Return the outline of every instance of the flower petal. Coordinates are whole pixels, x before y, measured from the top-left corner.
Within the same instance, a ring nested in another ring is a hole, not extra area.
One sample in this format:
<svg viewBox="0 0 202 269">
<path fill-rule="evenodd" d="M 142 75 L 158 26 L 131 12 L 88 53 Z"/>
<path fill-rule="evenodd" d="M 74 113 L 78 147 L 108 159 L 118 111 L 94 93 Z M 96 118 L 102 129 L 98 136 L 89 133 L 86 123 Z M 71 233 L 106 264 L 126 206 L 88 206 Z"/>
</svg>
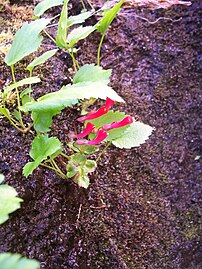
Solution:
<svg viewBox="0 0 202 269">
<path fill-rule="evenodd" d="M 91 120 L 99 117 L 107 113 L 108 111 L 106 107 L 104 106 L 101 107 L 101 108 L 94 112 L 89 113 L 86 115 L 77 119 L 77 121 L 82 122 L 87 120 Z"/>
<path fill-rule="evenodd" d="M 114 122 L 110 124 L 106 124 L 102 126 L 104 127 L 101 127 L 106 131 L 108 131 L 112 129 L 119 128 L 132 123 L 133 122 L 133 118 L 130 116 L 126 116 L 124 119 L 118 122 Z"/>
<path fill-rule="evenodd" d="M 88 145 L 94 145 L 98 144 L 105 139 L 108 135 L 109 134 L 104 131 L 105 130 L 100 129 L 98 132 L 98 133 L 95 139 L 93 140 L 88 141 Z"/>
<path fill-rule="evenodd" d="M 105 107 L 107 108 L 107 112 L 114 104 L 116 102 L 111 99 L 107 97 L 106 100 L 106 106 Z"/>
<path fill-rule="evenodd" d="M 81 133 L 76 135 L 77 138 L 82 138 L 86 136 L 92 132 L 95 127 L 94 124 L 93 124 L 89 122 L 88 122 L 85 129 Z"/>
</svg>

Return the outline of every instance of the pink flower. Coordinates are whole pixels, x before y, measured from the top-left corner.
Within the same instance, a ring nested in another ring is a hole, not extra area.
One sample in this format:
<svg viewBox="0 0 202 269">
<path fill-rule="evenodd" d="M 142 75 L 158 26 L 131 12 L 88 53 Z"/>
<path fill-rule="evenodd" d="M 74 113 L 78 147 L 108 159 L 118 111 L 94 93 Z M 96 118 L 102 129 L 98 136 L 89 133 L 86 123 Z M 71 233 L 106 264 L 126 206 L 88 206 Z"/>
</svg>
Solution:
<svg viewBox="0 0 202 269">
<path fill-rule="evenodd" d="M 75 142 L 79 145 L 83 145 L 86 144 L 91 146 L 94 145 L 98 144 L 104 140 L 108 135 L 109 134 L 104 131 L 105 130 L 100 129 L 98 132 L 97 137 L 96 135 L 95 139 L 91 140 L 90 141 L 81 139 L 82 140 L 78 140 Z"/>
<path fill-rule="evenodd" d="M 124 119 L 118 122 L 114 122 L 110 124 L 106 124 L 102 126 L 103 130 L 108 131 L 112 129 L 119 128 L 132 123 L 133 122 L 133 118 L 130 116 L 126 116 Z"/>
<path fill-rule="evenodd" d="M 95 130 L 95 128 L 94 124 L 93 124 L 89 122 L 88 122 L 85 129 L 81 133 L 76 135 L 75 137 L 80 138 L 82 138 L 90 134 L 93 130 L 94 128 Z"/>
<path fill-rule="evenodd" d="M 113 106 L 114 102 L 114 101 L 107 97 L 106 100 L 106 104 L 107 105 L 103 106 L 96 111 L 91 112 L 84 116 L 77 119 L 77 121 L 82 122 L 87 120 L 91 120 L 99 117 L 107 113 L 112 106 Z"/>
</svg>

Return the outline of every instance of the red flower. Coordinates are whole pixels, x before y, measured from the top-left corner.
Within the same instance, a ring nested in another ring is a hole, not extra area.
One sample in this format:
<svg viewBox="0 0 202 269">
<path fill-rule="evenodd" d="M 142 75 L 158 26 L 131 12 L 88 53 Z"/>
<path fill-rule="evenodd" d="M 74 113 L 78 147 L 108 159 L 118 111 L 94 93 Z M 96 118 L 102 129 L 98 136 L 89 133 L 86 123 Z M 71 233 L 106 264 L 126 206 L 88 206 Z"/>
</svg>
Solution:
<svg viewBox="0 0 202 269">
<path fill-rule="evenodd" d="M 85 129 L 81 133 L 76 135 L 75 137 L 80 138 L 82 138 L 86 136 L 92 132 L 95 127 L 94 124 L 93 124 L 89 122 L 88 122 Z"/>
<path fill-rule="evenodd" d="M 87 140 L 78 140 L 75 142 L 79 145 L 81 145 L 86 144 L 91 146 L 94 145 L 98 144 L 104 140 L 108 135 L 104 130 L 100 129 L 98 132 L 97 137 L 96 135 L 95 139 L 89 141 Z"/>
<path fill-rule="evenodd" d="M 106 124 L 102 126 L 104 127 L 101 127 L 106 131 L 108 131 L 112 129 L 119 128 L 132 123 L 133 122 L 133 118 L 130 116 L 126 116 L 124 119 L 118 122 L 114 122 L 110 124 Z"/>
<path fill-rule="evenodd" d="M 107 97 L 106 100 L 106 104 L 107 105 L 103 106 L 96 111 L 91 112 L 84 116 L 77 119 L 77 121 L 84 122 L 82 121 L 91 120 L 97 118 L 107 113 L 112 106 L 113 106 L 114 102 L 114 101 Z"/>
</svg>

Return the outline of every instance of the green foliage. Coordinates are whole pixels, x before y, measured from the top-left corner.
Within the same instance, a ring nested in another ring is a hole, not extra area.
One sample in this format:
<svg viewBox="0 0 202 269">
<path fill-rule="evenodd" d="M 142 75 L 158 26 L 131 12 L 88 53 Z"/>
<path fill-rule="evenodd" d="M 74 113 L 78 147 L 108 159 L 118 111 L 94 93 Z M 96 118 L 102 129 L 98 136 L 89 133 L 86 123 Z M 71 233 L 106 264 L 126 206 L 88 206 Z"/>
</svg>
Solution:
<svg viewBox="0 0 202 269">
<path fill-rule="evenodd" d="M 69 0 L 64 0 L 64 3 L 60 17 L 58 25 L 58 30 L 56 38 L 56 43 L 58 47 L 63 48 L 67 48 L 66 37 L 67 39 L 67 17 L 68 13 L 67 6 Z"/>
<path fill-rule="evenodd" d="M 0 269 L 38 269 L 40 268 L 40 264 L 37 260 L 33 259 L 28 259 L 24 257 L 23 257 L 19 254 L 5 253 L 1 253 L 0 256 Z"/>
<path fill-rule="evenodd" d="M 89 11 L 85 12 L 83 12 L 79 14 L 74 16 L 70 16 L 67 20 L 67 25 L 68 29 L 69 27 L 74 25 L 76 24 L 80 24 L 84 22 L 85 22 L 85 20 L 92 16 L 93 13 Z"/>
<path fill-rule="evenodd" d="M 5 98 L 7 94 L 13 90 L 14 89 L 18 87 L 25 86 L 23 85 L 30 84 L 39 83 L 41 81 L 40 78 L 36 77 L 28 77 L 30 78 L 26 78 L 19 81 L 10 85 L 10 86 L 6 88 L 3 94 L 4 99 Z"/>
<path fill-rule="evenodd" d="M 90 81 L 93 82 L 97 82 L 99 81 L 107 84 L 110 82 L 110 78 L 112 71 L 111 69 L 105 70 L 101 67 L 99 66 L 95 66 L 95 64 L 86 64 L 80 68 L 77 72 L 73 78 L 73 83 L 86 82 Z"/>
<path fill-rule="evenodd" d="M 20 204 L 23 200 L 21 198 L 15 197 L 18 195 L 15 189 L 10 186 L 3 184 L 4 185 L 0 185 L 0 224 L 1 224 L 8 220 L 9 216 L 9 214 L 15 211 L 20 208 Z M 4 178 L 4 177 L 1 173 L 0 175 L 0 184 L 3 182 Z M 1 269 L 1 261 L 0 263 L 0 267 Z M 4 268 L 2 267 L 4 269 L 6 268 Z"/>
<path fill-rule="evenodd" d="M 29 70 L 31 72 L 34 68 L 35 67 L 42 64 L 50 58 L 55 55 L 55 54 L 58 50 L 59 49 L 54 49 L 49 51 L 48 51 L 44 53 L 40 56 L 36 58 L 27 66 L 27 70 Z"/>
<path fill-rule="evenodd" d="M 10 120 L 11 118 L 11 116 L 9 110 L 7 108 L 0 106 L 0 113 L 4 115 L 6 118 Z"/>
<path fill-rule="evenodd" d="M 112 141 L 112 142 L 116 147 L 129 149 L 133 147 L 138 147 L 146 141 L 152 133 L 153 129 L 152 127 L 141 122 L 135 121 L 129 126 L 129 127 L 123 134 L 123 135 Z"/>
<path fill-rule="evenodd" d="M 32 174 L 33 170 L 37 168 L 40 164 L 40 163 L 53 155 L 56 157 L 55 155 L 56 151 L 58 156 L 62 150 L 62 146 L 60 141 L 57 138 L 53 137 L 49 138 L 47 134 L 41 134 L 37 136 L 34 138 L 30 152 L 30 156 L 34 161 L 26 164 L 23 169 L 23 175 L 27 177 L 28 175 Z"/>
<path fill-rule="evenodd" d="M 23 24 L 23 26 L 17 32 L 15 36 L 10 50 L 6 56 L 5 59 L 6 64 L 10 66 L 13 65 L 19 61 L 26 56 L 37 50 L 41 43 L 43 38 L 39 35 L 42 30 L 49 24 L 50 20 L 51 19 L 45 19 L 44 18 L 33 21 L 29 24 L 27 22 Z"/>
<path fill-rule="evenodd" d="M 73 177 L 74 182 L 75 182 L 81 187 L 88 188 L 88 187 L 90 183 L 89 179 L 88 174 L 94 171 L 95 170 L 97 165 L 95 161 L 91 160 L 87 160 L 87 158 L 85 154 L 81 153 L 76 153 L 71 156 L 70 155 L 70 160 L 67 165 L 66 168 L 67 172 L 66 176 L 69 178 L 71 178 Z"/>
<path fill-rule="evenodd" d="M 96 128 L 100 128 L 101 127 L 105 124 L 110 124 L 113 122 L 120 121 L 126 117 L 126 114 L 122 112 L 117 111 L 115 112 L 111 110 L 106 114 L 96 119 L 88 121 L 94 124 Z M 112 141 L 117 138 L 123 135 L 123 134 L 127 129 L 131 125 L 127 125 L 116 129 L 109 130 L 108 132 L 109 134 L 107 138 L 106 137 L 106 141 Z M 91 139 L 93 136 L 94 135 L 91 135 Z"/>
<path fill-rule="evenodd" d="M 41 2 L 35 7 L 34 11 L 34 15 L 37 17 L 39 17 L 44 14 L 44 12 L 51 8 L 52 7 L 53 7 L 57 6 L 62 5 L 64 0 L 45 0 Z"/>
<path fill-rule="evenodd" d="M 121 7 L 124 2 L 124 0 L 122 0 L 113 7 L 109 10 L 105 11 L 103 16 L 101 20 L 96 24 L 96 27 L 99 32 L 103 34 L 105 34 L 105 33 L 112 22 L 116 16 L 119 11 Z"/>
<path fill-rule="evenodd" d="M 73 48 L 76 43 L 81 40 L 84 39 L 92 33 L 96 29 L 95 26 L 87 26 L 85 27 L 81 26 L 79 27 L 74 29 L 68 34 L 67 39 L 67 43 L 70 48 Z"/>
</svg>

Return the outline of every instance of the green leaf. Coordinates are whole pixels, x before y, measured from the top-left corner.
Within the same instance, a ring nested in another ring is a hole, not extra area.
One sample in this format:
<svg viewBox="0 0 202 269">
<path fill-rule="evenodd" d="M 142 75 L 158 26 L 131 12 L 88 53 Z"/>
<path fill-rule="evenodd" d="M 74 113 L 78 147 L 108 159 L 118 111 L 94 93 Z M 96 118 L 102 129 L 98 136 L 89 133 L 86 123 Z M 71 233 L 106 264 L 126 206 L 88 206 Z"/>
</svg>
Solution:
<svg viewBox="0 0 202 269">
<path fill-rule="evenodd" d="M 83 163 L 84 165 L 87 159 L 85 155 L 80 153 L 75 153 L 75 154 L 71 156 L 71 158 L 75 163 L 80 164 L 82 165 Z"/>
<path fill-rule="evenodd" d="M 46 111 L 45 113 L 42 111 L 36 111 L 32 112 L 32 118 L 34 125 L 34 129 L 38 132 L 46 132 L 50 131 L 50 127 L 52 123 L 52 117 L 60 113 L 60 110 L 56 110 L 58 109 L 54 110 Z"/>
<path fill-rule="evenodd" d="M 86 82 L 90 81 L 93 82 L 97 82 L 99 81 L 107 84 L 110 82 L 110 78 L 112 71 L 111 69 L 105 70 L 101 67 L 100 66 L 96 66 L 93 64 L 86 64 L 80 68 L 77 72 L 73 78 L 73 83 Z"/>
<path fill-rule="evenodd" d="M 62 10 L 58 25 L 58 30 L 56 38 L 56 43 L 58 47 L 63 48 L 67 48 L 67 44 L 66 40 L 67 36 L 67 15 L 68 17 L 67 2 L 68 4 L 69 0 L 64 0 L 64 4 Z"/>
<path fill-rule="evenodd" d="M 151 134 L 153 130 L 153 128 L 152 127 L 141 122 L 135 121 L 130 125 L 130 126 L 123 134 L 122 136 L 112 141 L 112 142 L 116 147 L 129 149 L 133 147 L 137 147 L 144 143 L 148 139 Z"/>
<path fill-rule="evenodd" d="M 15 36 L 10 50 L 6 56 L 5 59 L 6 64 L 10 66 L 15 64 L 15 63 L 19 61 L 26 56 L 36 51 L 40 45 L 42 41 L 43 37 L 39 35 L 41 31 L 45 28 L 50 21 L 50 19 L 43 19 L 45 18 L 33 21 L 29 24 L 27 22 L 23 24 L 23 26 L 17 32 Z"/>
<path fill-rule="evenodd" d="M 23 258 L 20 254 L 6 253 L 1 253 L 0 256 L 0 269 L 38 269 L 40 268 L 40 264 L 37 260 L 33 259 L 28 259 L 24 257 Z"/>
<path fill-rule="evenodd" d="M 101 127 L 105 124 L 110 124 L 113 122 L 115 122 L 120 121 L 126 117 L 126 114 L 123 112 L 115 111 L 117 112 L 115 112 L 111 110 L 107 112 L 108 113 L 96 119 L 88 121 L 94 124 L 96 128 L 100 128 Z M 131 125 L 127 125 L 122 127 L 114 129 L 108 131 L 109 134 L 107 138 L 106 137 L 106 141 L 111 141 L 123 135 L 123 134 L 127 129 Z M 90 136 L 90 138 L 93 138 L 93 136 Z"/>
<path fill-rule="evenodd" d="M 84 167 L 83 168 L 85 172 L 85 173 L 89 173 L 94 172 L 97 166 L 97 165 L 96 161 L 92 160 L 87 160 Z"/>
<path fill-rule="evenodd" d="M 124 0 L 122 0 L 113 7 L 109 10 L 107 10 L 104 14 L 102 18 L 96 25 L 97 30 L 101 33 L 104 34 L 105 34 L 105 33 L 112 22 L 116 16 L 119 11 L 121 7 L 124 2 Z"/>
<path fill-rule="evenodd" d="M 34 100 L 31 96 L 27 95 L 25 95 L 21 98 L 22 104 L 22 105 L 26 105 L 25 104 L 30 102 Z"/>
<path fill-rule="evenodd" d="M 15 83 L 10 85 L 10 86 L 6 88 L 3 94 L 4 99 L 5 98 L 7 94 L 17 87 L 19 87 L 23 86 L 27 84 L 31 84 L 38 83 L 41 81 L 40 78 L 36 77 L 28 77 L 30 78 L 26 78 L 19 81 Z"/>
<path fill-rule="evenodd" d="M 33 92 L 32 91 L 30 88 L 27 88 L 20 93 L 20 98 L 22 98 L 26 95 Z"/>
<path fill-rule="evenodd" d="M 57 49 L 52 49 L 54 50 L 50 50 L 44 53 L 40 56 L 35 59 L 27 66 L 27 70 L 29 70 L 31 72 L 34 68 L 34 67 L 42 64 L 54 55 L 55 55 L 55 53 L 59 50 Z"/>
<path fill-rule="evenodd" d="M 69 178 L 71 178 L 75 176 L 78 171 L 77 167 L 72 164 L 73 163 L 68 163 L 66 167 L 67 174 L 65 175 Z"/>
<path fill-rule="evenodd" d="M 23 169 L 23 175 L 27 177 L 27 176 L 31 174 L 35 168 L 39 166 L 39 165 L 42 161 L 47 159 L 48 155 L 49 157 L 52 155 L 56 152 L 58 151 L 59 152 L 62 147 L 62 145 L 60 141 L 57 138 L 53 137 L 49 138 L 47 134 L 41 134 L 37 136 L 36 136 L 32 143 L 32 146 L 30 151 L 30 155 L 34 161 L 35 162 L 30 162 L 25 165 Z"/>
<path fill-rule="evenodd" d="M 74 16 L 70 16 L 67 20 L 67 26 L 68 28 L 73 25 L 77 24 L 81 24 L 82 23 L 91 16 L 92 16 L 93 13 L 89 11 L 87 12 L 83 12 L 80 14 Z"/>
<path fill-rule="evenodd" d="M 35 7 L 34 11 L 34 15 L 38 17 L 39 17 L 44 14 L 44 12 L 51 8 L 52 7 L 58 6 L 63 4 L 63 0 L 45 0 L 41 2 Z"/>
<path fill-rule="evenodd" d="M 17 118 L 18 122 L 21 118 L 21 116 L 18 110 L 15 109 L 14 112 L 14 116 L 16 120 Z"/>
<path fill-rule="evenodd" d="M 39 98 L 36 102 L 28 103 L 24 106 L 20 108 L 24 111 L 44 111 L 42 112 L 58 109 L 56 110 L 61 110 L 66 107 L 77 103 L 77 99 L 90 99 L 91 97 L 104 99 L 104 100 L 108 97 L 115 101 L 124 102 L 124 101 L 113 89 L 102 82 L 84 82 L 82 83 L 75 83 L 77 84 L 63 86 L 61 90 L 51 93 L 45 95 Z"/>
<path fill-rule="evenodd" d="M 21 198 L 15 197 L 18 195 L 15 189 L 5 184 L 4 185 L 0 185 L 0 224 L 1 224 L 8 220 L 9 216 L 9 214 L 15 211 L 20 208 L 20 204 L 23 200 Z M 0 182 L 1 184 L 4 179 L 3 175 L 1 175 L 1 179 Z"/>
<path fill-rule="evenodd" d="M 3 107 L 0 107 L 0 113 L 1 113 L 7 118 L 10 120 L 11 118 L 9 110 Z"/>
<path fill-rule="evenodd" d="M 0 185 L 4 180 L 5 178 L 3 174 L 0 174 Z"/>
<path fill-rule="evenodd" d="M 71 31 L 67 37 L 67 42 L 69 47 L 72 48 L 73 48 L 76 43 L 81 40 L 86 38 L 88 36 L 96 29 L 95 26 L 87 26 L 85 27 L 81 26 L 77 28 L 76 28 Z"/>
<path fill-rule="evenodd" d="M 79 186 L 84 188 L 87 189 L 90 183 L 89 177 L 85 174 L 83 175 L 84 174 L 79 174 L 78 176 L 74 178 L 74 180 Z"/>
</svg>

